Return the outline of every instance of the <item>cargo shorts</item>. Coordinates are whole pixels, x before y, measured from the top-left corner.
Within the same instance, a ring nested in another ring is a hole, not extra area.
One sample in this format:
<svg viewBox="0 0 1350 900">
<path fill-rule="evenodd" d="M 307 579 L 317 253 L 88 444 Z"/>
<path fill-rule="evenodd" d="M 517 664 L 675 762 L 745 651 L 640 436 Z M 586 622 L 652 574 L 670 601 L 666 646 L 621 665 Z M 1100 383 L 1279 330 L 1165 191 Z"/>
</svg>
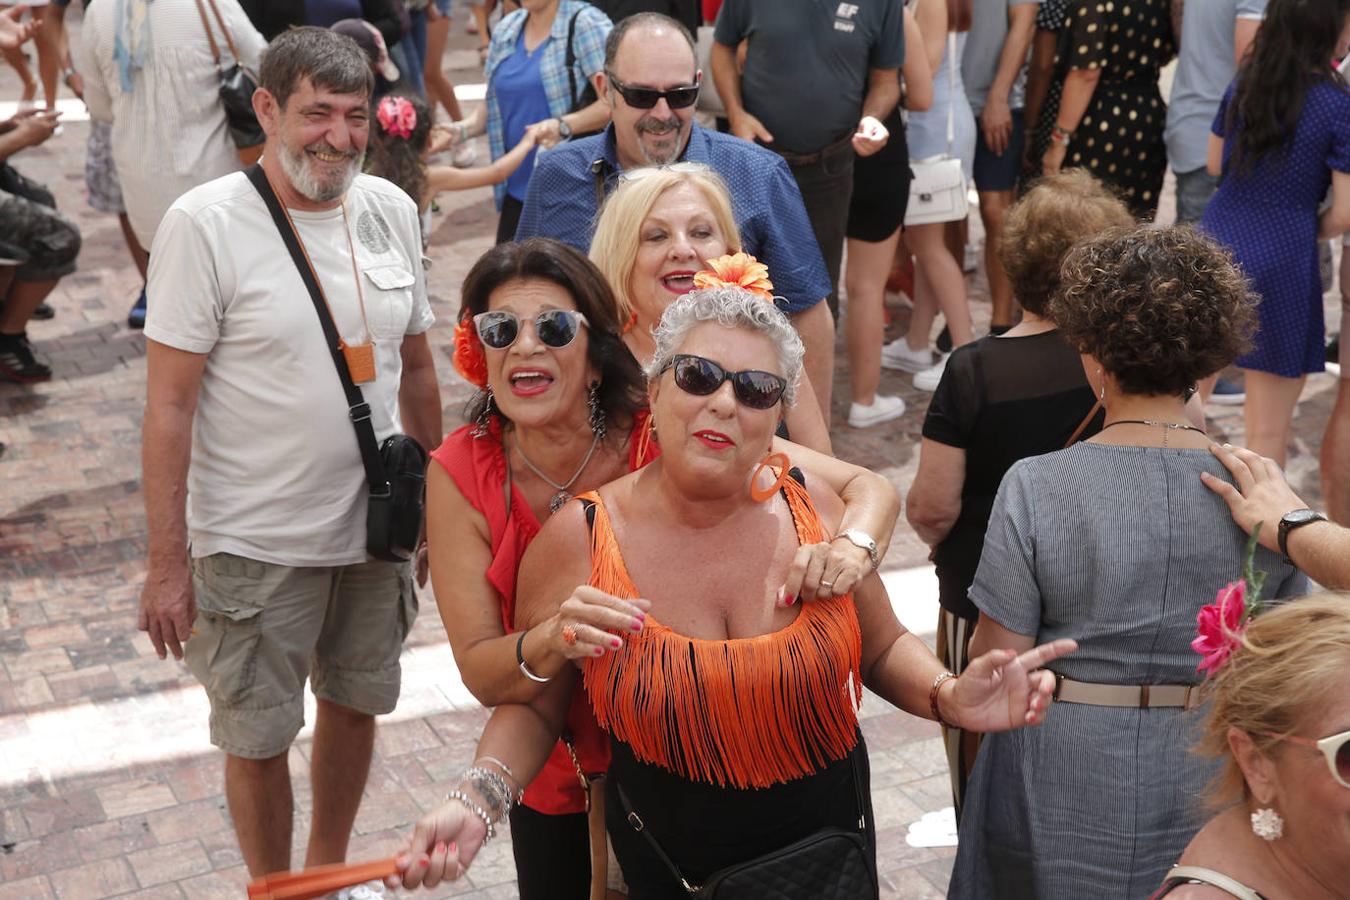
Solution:
<svg viewBox="0 0 1350 900">
<path fill-rule="evenodd" d="M 395 709 L 400 689 L 402 645 L 416 617 L 418 605 L 408 564 L 377 561 L 334 567 L 289 567 L 222 553 L 191 560 L 197 612 L 193 633 L 184 647 L 185 662 L 209 695 L 211 743 L 230 754 L 256 760 L 284 754 L 304 723 L 304 686 L 307 676 L 316 697 L 368 715 L 387 714 Z"/>
</svg>

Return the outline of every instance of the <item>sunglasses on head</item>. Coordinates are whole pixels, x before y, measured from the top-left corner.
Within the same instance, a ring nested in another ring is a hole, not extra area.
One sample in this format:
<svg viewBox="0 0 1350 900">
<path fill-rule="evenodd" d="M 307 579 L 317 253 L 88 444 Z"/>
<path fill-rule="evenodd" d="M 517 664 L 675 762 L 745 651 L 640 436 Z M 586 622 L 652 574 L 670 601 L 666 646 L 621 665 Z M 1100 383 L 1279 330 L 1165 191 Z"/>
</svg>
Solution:
<svg viewBox="0 0 1350 900">
<path fill-rule="evenodd" d="M 719 389 L 723 382 L 730 380 L 737 400 L 746 407 L 760 410 L 769 409 L 779 402 L 787 386 L 786 380 L 781 376 L 764 371 L 748 370 L 729 372 L 716 362 L 698 356 L 681 354 L 673 356 L 660 370 L 673 369 L 675 385 L 687 393 L 697 396 L 707 396 Z"/>
<path fill-rule="evenodd" d="M 621 183 L 635 182 L 655 173 L 668 172 L 680 174 L 709 174 L 712 170 L 708 165 L 700 162 L 690 161 L 682 161 L 674 163 L 661 165 L 644 166 L 625 170 L 619 173 L 618 177 Z"/>
<path fill-rule="evenodd" d="M 590 327 L 586 317 L 580 311 L 566 310 L 546 310 L 537 314 L 533 320 L 535 333 L 539 341 L 548 347 L 556 349 L 564 347 L 572 343 L 582 325 Z M 499 350 L 509 348 L 517 339 L 521 331 L 521 319 L 514 313 L 499 310 L 483 312 L 472 317 L 477 334 L 484 345 Z"/>
<path fill-rule="evenodd" d="M 688 108 L 696 102 L 700 88 L 698 84 L 677 87 L 665 90 L 627 85 L 616 78 L 612 73 L 606 72 L 607 80 L 623 98 L 628 105 L 638 109 L 652 109 L 663 97 L 672 110 Z"/>
<path fill-rule="evenodd" d="M 1342 787 L 1350 788 L 1350 731 L 1317 739 L 1306 738 L 1294 735 L 1285 735 L 1266 733 L 1266 736 L 1283 741 L 1287 741 L 1316 749 L 1324 756 L 1332 776 Z"/>
</svg>

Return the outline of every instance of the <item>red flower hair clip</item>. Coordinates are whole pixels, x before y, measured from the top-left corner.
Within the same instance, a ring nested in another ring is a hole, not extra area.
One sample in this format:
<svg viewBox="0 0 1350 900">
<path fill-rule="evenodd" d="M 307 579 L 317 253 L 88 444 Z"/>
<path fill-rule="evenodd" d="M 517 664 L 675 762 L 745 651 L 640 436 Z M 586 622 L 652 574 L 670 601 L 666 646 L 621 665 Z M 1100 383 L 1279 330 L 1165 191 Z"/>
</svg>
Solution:
<svg viewBox="0 0 1350 900">
<path fill-rule="evenodd" d="M 452 358 L 452 362 L 457 372 L 470 383 L 481 389 L 486 389 L 488 381 L 487 365 L 484 350 L 471 317 L 465 316 L 459 321 L 454 330 L 455 349 Z"/>
<path fill-rule="evenodd" d="M 1260 597 L 1267 573 L 1254 569 L 1254 560 L 1261 524 L 1258 523 L 1247 545 L 1242 579 L 1228 584 L 1217 592 L 1214 603 L 1202 607 L 1197 615 L 1197 636 L 1191 643 L 1192 649 L 1203 657 L 1196 670 L 1206 673 L 1207 677 L 1212 676 L 1224 665 L 1232 651 L 1239 645 L 1246 627 L 1263 606 Z"/>
<path fill-rule="evenodd" d="M 730 287 L 746 290 L 772 302 L 774 298 L 772 282 L 768 279 L 768 267 L 751 255 L 741 251 L 706 261 L 709 268 L 694 274 L 694 289 Z"/>
<path fill-rule="evenodd" d="M 377 119 L 385 132 L 403 139 L 408 139 L 417 125 L 417 113 L 409 100 L 399 96 L 387 96 L 380 101 L 377 110 Z"/>
</svg>

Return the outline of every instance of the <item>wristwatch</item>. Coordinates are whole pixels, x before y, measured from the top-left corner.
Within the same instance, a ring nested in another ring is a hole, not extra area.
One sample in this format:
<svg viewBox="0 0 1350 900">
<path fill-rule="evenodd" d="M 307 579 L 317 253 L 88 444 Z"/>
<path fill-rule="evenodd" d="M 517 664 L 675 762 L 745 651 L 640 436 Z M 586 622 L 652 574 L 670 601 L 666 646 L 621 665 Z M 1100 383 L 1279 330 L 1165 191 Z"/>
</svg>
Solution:
<svg viewBox="0 0 1350 900">
<path fill-rule="evenodd" d="M 563 117 L 558 117 L 558 132 L 561 140 L 570 140 L 573 135 L 573 130 Z"/>
<path fill-rule="evenodd" d="M 879 566 L 880 556 L 876 541 L 865 532 L 859 529 L 849 528 L 837 535 L 836 539 L 842 538 L 846 539 L 856 546 L 868 552 L 873 571 Z"/>
<path fill-rule="evenodd" d="M 1288 553 L 1287 543 L 1290 532 L 1305 525 L 1319 521 L 1326 521 L 1326 516 L 1306 507 L 1289 511 L 1281 518 L 1278 528 L 1278 543 L 1279 551 L 1288 565 L 1295 565 Z"/>
</svg>

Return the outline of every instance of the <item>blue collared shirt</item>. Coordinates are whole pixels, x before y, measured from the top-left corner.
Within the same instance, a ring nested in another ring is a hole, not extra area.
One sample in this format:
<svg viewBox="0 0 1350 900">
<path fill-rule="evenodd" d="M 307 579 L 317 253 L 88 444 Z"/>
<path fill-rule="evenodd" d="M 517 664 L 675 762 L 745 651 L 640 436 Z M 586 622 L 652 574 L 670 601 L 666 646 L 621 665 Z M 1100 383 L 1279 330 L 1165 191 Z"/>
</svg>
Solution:
<svg viewBox="0 0 1350 900">
<path fill-rule="evenodd" d="M 539 69 L 551 116 L 560 117 L 570 112 L 590 79 L 603 68 L 605 42 L 613 26 L 604 12 L 577 0 L 562 0 L 555 15 L 547 44 L 542 47 Z M 498 67 L 517 51 L 518 41 L 528 15 L 522 8 L 505 16 L 493 31 L 485 69 L 487 84 L 486 100 L 488 113 L 487 130 L 492 159 L 498 159 L 510 149 L 505 143 L 504 122 L 493 77 Z M 568 31 L 575 16 L 576 22 L 573 38 L 574 78 L 569 81 L 566 63 Z M 494 186 L 494 196 L 499 210 L 506 192 L 505 184 Z M 575 81 L 577 97 L 570 96 L 571 81 Z"/>
<path fill-rule="evenodd" d="M 682 160 L 705 163 L 727 183 L 744 250 L 766 264 L 777 294 L 785 299 L 782 310 L 792 315 L 814 306 L 829 294 L 830 286 L 824 262 L 797 186 L 784 160 L 777 154 L 751 142 L 702 128 L 695 121 Z M 539 155 L 516 234 L 517 240 L 535 236 L 554 238 L 587 252 L 597 216 L 595 165 L 610 173 L 604 189 L 613 189 L 619 171 L 612 124 L 600 134 L 561 144 Z"/>
</svg>

